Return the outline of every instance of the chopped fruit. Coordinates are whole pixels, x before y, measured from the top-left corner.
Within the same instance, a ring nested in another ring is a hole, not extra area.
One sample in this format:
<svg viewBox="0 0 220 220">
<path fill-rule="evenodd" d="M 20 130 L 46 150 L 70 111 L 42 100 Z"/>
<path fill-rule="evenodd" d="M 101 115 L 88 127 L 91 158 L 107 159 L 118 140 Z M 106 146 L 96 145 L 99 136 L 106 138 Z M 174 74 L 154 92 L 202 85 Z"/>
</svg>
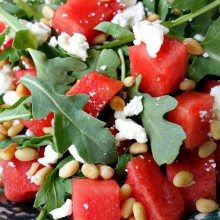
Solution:
<svg viewBox="0 0 220 220">
<path fill-rule="evenodd" d="M 29 70 L 23 69 L 19 69 L 21 70 L 17 70 L 13 71 L 14 84 L 15 82 L 16 86 L 19 82 L 19 81 L 23 76 L 28 75 L 36 76 L 37 74 L 35 69 L 27 69 Z"/>
<path fill-rule="evenodd" d="M 73 213 L 72 219 L 77 220 L 88 220 L 95 219 L 99 220 L 103 219 L 114 220 L 120 220 L 120 208 L 119 191 L 119 187 L 116 182 L 117 181 L 111 180 L 102 180 L 80 179 L 73 179 L 72 186 Z"/>
<path fill-rule="evenodd" d="M 188 57 L 187 53 L 187 49 L 185 45 L 173 39 L 170 39 L 166 37 L 162 46 L 156 58 L 153 58 L 149 56 L 146 49 L 146 45 L 142 43 L 141 45 L 129 47 L 129 53 L 131 65 L 131 74 L 134 76 L 141 74 L 142 75 L 142 79 L 140 87 L 142 91 L 148 93 L 153 96 L 159 96 L 168 94 L 178 89 L 180 84 L 183 80 L 185 76 L 187 65 Z"/>
<path fill-rule="evenodd" d="M 69 96 L 77 94 L 86 94 L 90 96 L 90 98 L 89 102 L 85 105 L 84 110 L 86 112 L 91 115 L 95 117 L 97 117 L 99 114 L 109 102 L 123 87 L 123 83 L 117 80 L 112 79 L 98 72 L 91 72 L 85 76 L 80 79 L 67 93 Z"/>
<path fill-rule="evenodd" d="M 202 90 L 201 88 L 202 92 L 206 93 L 210 93 L 212 88 L 216 86 L 219 86 L 220 85 L 220 81 L 218 80 L 206 80 L 202 85 Z"/>
<path fill-rule="evenodd" d="M 127 181 L 131 186 L 132 190 L 132 194 L 144 207 L 147 215 L 147 219 L 154 220 L 154 219 L 161 220 L 179 220 L 182 215 L 184 207 L 183 200 L 177 188 L 169 181 L 166 178 L 162 173 L 158 165 L 154 161 L 150 154 L 145 154 L 144 158 L 138 157 L 133 158 L 127 165 L 128 177 Z"/>
<path fill-rule="evenodd" d="M 174 123 L 181 125 L 186 133 L 185 147 L 191 149 L 197 148 L 207 140 L 209 139 L 210 126 L 209 122 L 211 118 L 214 98 L 208 94 L 201 93 L 195 92 L 186 92 L 181 95 L 176 97 L 178 104 L 177 108 L 172 111 L 168 113 L 168 120 Z"/>
</svg>

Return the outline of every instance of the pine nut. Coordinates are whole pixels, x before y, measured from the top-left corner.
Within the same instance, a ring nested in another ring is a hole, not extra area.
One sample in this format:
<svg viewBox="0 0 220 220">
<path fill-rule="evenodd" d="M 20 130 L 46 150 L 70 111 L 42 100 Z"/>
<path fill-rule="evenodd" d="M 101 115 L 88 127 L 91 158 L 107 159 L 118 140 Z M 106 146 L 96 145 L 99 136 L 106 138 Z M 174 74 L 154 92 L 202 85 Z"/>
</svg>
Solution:
<svg viewBox="0 0 220 220">
<path fill-rule="evenodd" d="M 0 69 L 2 69 L 4 65 L 8 64 L 8 60 L 6 59 L 2 60 L 0 62 Z"/>
<path fill-rule="evenodd" d="M 193 90 L 196 86 L 196 84 L 193 80 L 189 79 L 184 79 L 180 84 L 179 88 L 184 91 L 189 91 Z"/>
<path fill-rule="evenodd" d="M 189 54 L 194 55 L 201 55 L 205 52 L 204 51 L 203 49 L 199 43 L 199 42 L 192 38 L 187 38 L 182 42 L 187 45 L 187 49 Z"/>
<path fill-rule="evenodd" d="M 43 127 L 43 131 L 45 134 L 49 134 L 53 135 L 54 133 L 54 128 L 52 127 Z"/>
<path fill-rule="evenodd" d="M 59 171 L 59 176 L 62 178 L 67 178 L 73 176 L 79 169 L 79 162 L 75 160 L 73 160 L 69 162 L 64 165 Z"/>
<path fill-rule="evenodd" d="M 218 120 L 213 120 L 210 124 L 210 128 L 212 136 L 214 140 L 220 140 L 220 121 Z"/>
<path fill-rule="evenodd" d="M 23 130 L 24 126 L 21 124 L 18 124 L 14 125 L 8 129 L 7 133 L 9 137 L 13 137 L 17 135 Z"/>
<path fill-rule="evenodd" d="M 179 8 L 174 8 L 173 10 L 173 14 L 177 16 L 181 15 L 182 14 L 182 10 L 178 9 Z"/>
<path fill-rule="evenodd" d="M 46 18 L 42 18 L 41 17 L 40 22 L 48 26 L 52 25 L 51 24 L 51 19 Z"/>
<path fill-rule="evenodd" d="M 130 87 L 134 85 L 135 81 L 135 77 L 133 76 L 129 76 L 125 78 L 123 82 L 125 87 Z"/>
<path fill-rule="evenodd" d="M 94 44 L 101 44 L 106 41 L 107 37 L 107 35 L 103 33 L 98 35 L 94 38 L 93 43 Z"/>
<path fill-rule="evenodd" d="M 5 148 L 0 151 L 0 158 L 3 160 L 7 160 L 7 161 L 12 159 L 14 156 L 16 149 L 18 145 L 19 144 L 13 143 L 11 144 Z"/>
<path fill-rule="evenodd" d="M 37 171 L 40 165 L 38 162 L 34 162 L 34 164 L 33 162 L 30 168 L 26 173 L 27 176 L 33 176 Z"/>
<path fill-rule="evenodd" d="M 196 201 L 196 208 L 199 212 L 204 213 L 209 213 L 215 211 L 217 208 L 218 210 L 219 205 L 214 201 L 210 199 L 206 199 L 202 198 Z"/>
<path fill-rule="evenodd" d="M 34 160 L 37 158 L 38 158 L 38 153 L 35 149 L 31 148 L 22 148 L 24 149 L 20 149 L 16 150 L 15 155 L 15 157 L 19 160 L 23 162 L 26 162 Z"/>
<path fill-rule="evenodd" d="M 51 166 L 46 166 L 48 167 L 45 167 L 36 172 L 36 173 L 33 177 L 32 175 L 31 182 L 32 182 L 36 184 L 37 185 L 42 185 L 46 177 L 53 169 Z"/>
<path fill-rule="evenodd" d="M 137 143 L 133 143 L 130 147 L 129 152 L 132 154 L 139 154 L 146 153 L 148 150 L 148 145 L 145 143 L 141 143 L 135 142 Z"/>
<path fill-rule="evenodd" d="M 84 164 L 81 169 L 82 172 L 84 176 L 90 179 L 95 179 L 99 177 L 99 171 L 96 165 L 94 164 Z"/>
<path fill-rule="evenodd" d="M 133 210 L 134 218 L 137 220 L 145 220 L 147 219 L 146 216 L 145 210 L 144 206 L 140 203 L 139 202 L 135 202 L 133 205 Z"/>
<path fill-rule="evenodd" d="M 210 139 L 210 140 L 203 143 L 200 147 L 198 151 L 198 155 L 202 158 L 205 158 L 209 156 L 216 150 L 217 146 L 217 144 L 212 140 L 214 139 Z"/>
<path fill-rule="evenodd" d="M 134 198 L 129 198 L 122 204 L 121 211 L 121 216 L 125 219 L 126 219 L 132 215 L 133 207 L 133 206 L 136 201 Z"/>
<path fill-rule="evenodd" d="M 27 57 L 29 56 L 22 55 L 20 58 L 28 67 L 29 65 L 29 69 L 31 69 L 35 68 L 35 66 L 31 58 Z"/>
<path fill-rule="evenodd" d="M 133 217 L 129 217 L 128 220 L 134 220 L 136 219 L 132 216 Z"/>
<path fill-rule="evenodd" d="M 7 122 L 3 122 L 3 126 L 7 129 L 9 129 L 13 124 L 13 122 L 11 121 L 5 121 Z"/>
<path fill-rule="evenodd" d="M 7 130 L 1 123 L 0 125 L 0 133 L 6 136 L 7 134 Z"/>
<path fill-rule="evenodd" d="M 120 189 L 120 193 L 119 191 L 120 197 L 120 202 L 122 203 L 127 199 L 129 198 L 132 192 L 131 186 L 128 184 L 124 184 Z"/>
<path fill-rule="evenodd" d="M 54 12 L 55 14 L 54 10 L 47 5 L 45 5 L 42 10 L 42 13 L 45 18 L 52 19 L 54 16 Z"/>
<path fill-rule="evenodd" d="M 153 22 L 159 20 L 160 18 L 158 14 L 151 14 L 147 16 L 147 19 L 149 22 Z"/>
<path fill-rule="evenodd" d="M 2 141 L 6 139 L 8 137 L 4 135 L 5 134 L 0 133 L 0 141 Z"/>
<path fill-rule="evenodd" d="M 19 97 L 21 97 L 29 95 L 27 92 L 28 91 L 26 87 L 24 85 L 20 84 L 18 84 L 16 88 L 16 92 Z"/>
<path fill-rule="evenodd" d="M 109 166 L 104 165 L 100 165 L 98 166 L 100 174 L 100 175 L 103 179 L 107 180 L 112 178 L 114 175 L 114 169 Z"/>
<path fill-rule="evenodd" d="M 175 176 L 173 180 L 173 184 L 177 187 L 184 187 L 188 186 L 193 183 L 194 179 L 193 181 L 193 173 L 192 173 L 188 171 L 182 171 L 178 172 Z"/>
<path fill-rule="evenodd" d="M 110 106 L 113 110 L 117 111 L 121 111 L 123 110 L 125 106 L 125 102 L 122 98 L 118 96 L 114 96 L 110 101 Z"/>
</svg>

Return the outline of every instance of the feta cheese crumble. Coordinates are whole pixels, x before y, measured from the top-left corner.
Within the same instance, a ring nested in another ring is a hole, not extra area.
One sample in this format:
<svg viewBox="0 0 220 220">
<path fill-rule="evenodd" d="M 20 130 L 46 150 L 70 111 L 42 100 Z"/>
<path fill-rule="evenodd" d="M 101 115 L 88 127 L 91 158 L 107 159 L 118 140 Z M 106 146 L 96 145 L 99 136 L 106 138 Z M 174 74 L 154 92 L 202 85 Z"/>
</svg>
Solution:
<svg viewBox="0 0 220 220">
<path fill-rule="evenodd" d="M 1 95 L 6 92 L 11 90 L 13 86 L 13 78 L 11 74 L 12 71 L 11 70 L 10 65 L 6 64 L 7 65 L 4 65 L 0 71 L 0 95 Z"/>
<path fill-rule="evenodd" d="M 27 137 L 31 137 L 34 136 L 33 132 L 29 129 L 27 129 L 25 133 L 25 134 Z"/>
<path fill-rule="evenodd" d="M 119 133 L 117 133 L 115 137 L 117 141 L 131 140 L 134 139 L 138 142 L 141 143 L 146 143 L 148 139 L 144 128 L 131 119 L 120 118 L 115 120 L 115 126 Z"/>
<path fill-rule="evenodd" d="M 146 20 L 140 22 L 135 25 L 134 24 L 133 30 L 135 37 L 134 44 L 136 45 L 140 45 L 141 43 L 142 42 L 146 44 L 146 48 L 148 53 L 152 58 L 156 58 L 157 57 L 157 53 L 159 52 L 164 40 L 164 35 L 168 33 L 169 31 L 169 29 L 165 27 L 160 24 L 162 22 L 159 20 L 154 22 L 150 22 Z"/>
<path fill-rule="evenodd" d="M 120 0 L 122 1 L 118 1 L 125 5 L 125 7 L 129 7 L 135 5 L 137 2 L 137 0 Z"/>
<path fill-rule="evenodd" d="M 202 41 L 206 38 L 200 34 L 196 34 L 194 37 L 194 39 L 201 42 Z"/>
<path fill-rule="evenodd" d="M 61 155 L 55 151 L 53 149 L 51 145 L 48 145 L 45 147 L 44 156 L 43 158 L 39 158 L 38 161 L 41 164 L 45 166 L 49 166 L 51 164 L 56 164 L 58 160 L 58 159 L 62 157 L 62 155 Z"/>
<path fill-rule="evenodd" d="M 209 55 L 206 51 L 205 54 L 204 52 L 202 56 L 205 58 L 208 58 L 209 56 Z"/>
<path fill-rule="evenodd" d="M 220 86 L 216 86 L 212 88 L 210 94 L 210 95 L 214 97 L 214 103 L 213 110 L 215 114 L 217 119 L 220 120 Z"/>
<path fill-rule="evenodd" d="M 139 2 L 137 4 L 124 9 L 125 10 L 121 10 L 123 11 L 119 13 L 114 16 L 111 22 L 119 25 L 122 27 L 131 27 L 138 23 L 139 22 L 145 19 L 145 13 L 143 3 Z"/>
<path fill-rule="evenodd" d="M 3 96 L 3 100 L 6 105 L 10 105 L 11 106 L 15 104 L 20 98 L 17 94 L 16 91 L 7 91 Z"/>
<path fill-rule="evenodd" d="M 82 163 L 86 163 L 83 158 L 79 155 L 77 150 L 74 144 L 70 146 L 68 150 L 69 150 L 70 154 L 74 157 L 75 160 Z"/>
<path fill-rule="evenodd" d="M 65 203 L 59 208 L 53 210 L 49 212 L 53 217 L 53 219 L 56 219 L 54 220 L 66 217 L 71 215 L 72 213 L 72 200 L 68 199 L 67 199 Z"/>
<path fill-rule="evenodd" d="M 89 45 L 87 41 L 85 36 L 79 33 L 76 33 L 72 36 L 64 32 L 63 32 L 58 36 L 57 41 L 55 37 L 52 37 L 49 43 L 50 46 L 55 47 L 58 45 L 63 49 L 70 54 L 78 57 L 84 61 L 87 59 L 88 55 L 87 50 L 89 49 Z"/>
</svg>

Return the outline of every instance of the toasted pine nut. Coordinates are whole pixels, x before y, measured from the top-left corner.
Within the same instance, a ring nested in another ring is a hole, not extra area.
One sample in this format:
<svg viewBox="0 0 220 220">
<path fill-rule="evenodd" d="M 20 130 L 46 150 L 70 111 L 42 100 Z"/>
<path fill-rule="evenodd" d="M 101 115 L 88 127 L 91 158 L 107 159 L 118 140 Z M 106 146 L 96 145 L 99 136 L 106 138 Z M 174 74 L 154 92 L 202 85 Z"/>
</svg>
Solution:
<svg viewBox="0 0 220 220">
<path fill-rule="evenodd" d="M 99 171 L 96 165 L 94 164 L 83 164 L 82 168 L 81 169 L 82 172 L 84 176 L 90 179 L 95 179 L 99 177 Z"/>
<path fill-rule="evenodd" d="M 48 26 L 52 25 L 51 24 L 51 19 L 46 18 L 42 18 L 41 17 L 40 22 Z"/>
<path fill-rule="evenodd" d="M 37 185 L 42 185 L 46 177 L 53 169 L 51 166 L 46 166 L 48 167 L 45 167 L 36 172 L 34 176 L 32 176 L 31 181 Z"/>
<path fill-rule="evenodd" d="M 70 161 L 63 166 L 59 171 L 59 176 L 62 178 L 67 178 L 73 176 L 79 169 L 79 162 L 75 160 L 71 160 L 73 161 Z"/>
<path fill-rule="evenodd" d="M 128 220 L 134 220 L 136 219 L 132 216 L 133 217 L 129 217 Z"/>
<path fill-rule="evenodd" d="M 148 150 L 148 145 L 145 143 L 141 143 L 135 142 L 137 143 L 133 143 L 130 147 L 129 152 L 132 154 L 139 154 L 146 153 Z"/>
<path fill-rule="evenodd" d="M 198 151 L 198 155 L 202 158 L 205 158 L 209 156 L 216 150 L 217 146 L 217 144 L 212 140 L 214 139 L 210 139 L 210 140 L 203 143 L 200 147 Z"/>
<path fill-rule="evenodd" d="M 8 137 L 4 135 L 5 134 L 0 133 L 0 141 L 2 141 L 6 139 Z"/>
<path fill-rule="evenodd" d="M 9 137 L 13 137 L 17 135 L 22 131 L 24 127 L 23 124 L 19 123 L 19 124 L 14 125 L 8 129 L 7 133 Z"/>
<path fill-rule="evenodd" d="M 21 149 L 16 150 L 15 155 L 15 157 L 19 160 L 23 162 L 26 162 L 34 160 L 37 158 L 38 158 L 38 153 L 35 149 L 31 148 L 27 148 L 29 147 Z"/>
<path fill-rule="evenodd" d="M 21 97 L 29 95 L 27 92 L 27 88 L 23 85 L 22 84 L 18 84 L 16 88 L 16 92 L 19 97 Z"/>
<path fill-rule="evenodd" d="M 179 8 L 174 8 L 173 10 L 173 14 L 177 16 L 181 15 L 182 14 L 182 10 L 178 9 Z"/>
<path fill-rule="evenodd" d="M 6 121 L 5 123 L 4 121 L 2 125 L 7 129 L 9 129 L 13 124 L 13 122 L 11 121 Z"/>
<path fill-rule="evenodd" d="M 0 61 L 0 68 L 1 70 L 3 66 L 7 64 L 8 64 L 8 60 L 7 59 L 3 59 L 5 60 Z"/>
<path fill-rule="evenodd" d="M 117 111 L 121 111 L 123 110 L 125 106 L 125 102 L 122 98 L 118 96 L 114 96 L 110 101 L 110 106 L 113 110 Z"/>
<path fill-rule="evenodd" d="M 30 168 L 26 173 L 27 176 L 33 176 L 37 171 L 40 165 L 38 162 L 34 162 L 34 164 L 33 162 Z"/>
<path fill-rule="evenodd" d="M 0 133 L 6 136 L 7 134 L 7 130 L 1 123 L 0 125 Z"/>
<path fill-rule="evenodd" d="M 133 207 L 133 206 L 136 201 L 134 198 L 129 198 L 122 204 L 121 211 L 121 216 L 125 219 L 126 219 L 132 215 Z"/>
<path fill-rule="evenodd" d="M 100 174 L 100 175 L 103 179 L 107 180 L 112 178 L 114 175 L 114 169 L 109 166 L 105 165 L 100 165 L 98 166 Z"/>
<path fill-rule="evenodd" d="M 120 197 L 120 201 L 121 203 L 125 201 L 125 200 L 129 198 L 132 192 L 131 186 L 128 184 L 124 184 L 120 189 L 120 193 L 119 191 Z"/>
<path fill-rule="evenodd" d="M 189 79 L 184 79 L 180 84 L 179 88 L 184 91 L 189 91 L 193 90 L 196 86 L 196 84 L 193 80 Z"/>
<path fill-rule="evenodd" d="M 220 121 L 218 120 L 213 120 L 210 124 L 210 128 L 212 136 L 214 140 L 220 140 Z"/>
<path fill-rule="evenodd" d="M 159 20 L 160 18 L 158 14 L 151 14 L 147 16 L 147 20 L 151 22 L 153 22 Z"/>
<path fill-rule="evenodd" d="M 27 66 L 31 67 L 30 68 L 30 69 L 35 68 L 35 66 L 31 58 L 27 57 L 29 56 L 22 55 L 21 58 L 22 61 L 27 64 Z"/>
<path fill-rule="evenodd" d="M 133 213 L 136 220 L 144 220 L 148 219 L 146 217 L 145 209 L 141 203 L 137 202 L 136 201 L 133 205 Z"/>
<path fill-rule="evenodd" d="M 135 81 L 135 77 L 133 76 L 129 76 L 125 78 L 123 82 L 125 87 L 130 87 L 134 85 Z"/>
<path fill-rule="evenodd" d="M 52 127 L 43 127 L 43 131 L 45 134 L 49 134 L 53 135 L 54 133 L 54 128 Z"/>
<path fill-rule="evenodd" d="M 101 44 L 106 41 L 107 37 L 107 35 L 103 33 L 98 35 L 94 38 L 93 43 L 94 44 Z"/>
<path fill-rule="evenodd" d="M 188 186 L 193 183 L 194 179 L 193 181 L 193 173 L 188 171 L 181 171 L 179 172 L 175 175 L 175 176 L 173 180 L 173 184 L 177 187 L 184 187 Z"/>
<path fill-rule="evenodd" d="M 3 160 L 7 160 L 7 161 L 12 159 L 14 156 L 16 149 L 18 145 L 15 143 L 13 143 L 11 144 L 2 150 L 0 152 L 0 158 Z"/>
<path fill-rule="evenodd" d="M 203 49 L 199 43 L 199 42 L 192 38 L 187 38 L 182 42 L 187 45 L 187 49 L 189 54 L 194 55 L 201 55 L 205 52 L 204 51 Z"/>
<path fill-rule="evenodd" d="M 218 210 L 219 205 L 214 201 L 210 199 L 206 199 L 202 198 L 196 201 L 196 208 L 199 212 L 204 213 L 209 213 L 215 211 L 217 208 Z"/>
<path fill-rule="evenodd" d="M 42 13 L 45 18 L 52 19 L 54 16 L 54 12 L 55 14 L 54 10 L 47 5 L 45 5 L 42 10 Z"/>
</svg>

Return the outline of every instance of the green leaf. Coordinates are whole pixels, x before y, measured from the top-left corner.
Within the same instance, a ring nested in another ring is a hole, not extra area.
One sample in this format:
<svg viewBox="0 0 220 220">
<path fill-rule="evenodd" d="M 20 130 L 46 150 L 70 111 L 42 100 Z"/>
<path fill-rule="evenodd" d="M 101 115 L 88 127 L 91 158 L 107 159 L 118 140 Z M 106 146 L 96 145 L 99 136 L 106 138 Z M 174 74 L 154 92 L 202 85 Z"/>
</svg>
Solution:
<svg viewBox="0 0 220 220">
<path fill-rule="evenodd" d="M 131 160 L 132 156 L 131 154 L 124 154 L 118 158 L 118 162 L 115 168 L 115 175 L 119 177 L 124 174 L 127 164 L 130 160 Z"/>
<path fill-rule="evenodd" d="M 24 55 L 25 53 L 25 51 L 23 50 L 17 50 L 13 48 L 6 48 L 0 55 L 0 61 L 4 60 L 5 59 L 10 59 L 8 60 L 12 63 L 14 63 L 20 60 L 21 55 Z"/>
<path fill-rule="evenodd" d="M 55 112 L 54 129 L 54 138 L 56 146 L 55 147 L 56 151 L 62 154 L 73 144 L 75 145 L 79 154 L 86 162 L 93 163 L 103 163 L 109 164 L 113 163 L 117 160 L 116 145 L 116 141 L 109 131 L 104 127 L 105 123 L 85 113 L 82 109 L 88 100 L 87 96 L 82 94 L 71 96 L 66 96 L 56 93 L 49 80 L 45 80 L 28 76 L 21 78 L 21 82 L 31 90 L 32 96 L 32 112 L 34 118 L 43 118 L 51 112 Z M 46 106 L 43 109 L 42 106 Z"/>
<path fill-rule="evenodd" d="M 169 7 L 169 3 L 168 5 L 167 0 L 159 0 L 158 7 L 158 13 L 160 16 L 160 20 L 164 21 L 167 15 L 169 10 L 168 11 Z"/>
<path fill-rule="evenodd" d="M 155 0 L 143 0 L 143 2 L 146 8 L 151 12 L 155 12 Z"/>
<path fill-rule="evenodd" d="M 31 117 L 31 113 L 29 108 L 26 104 L 30 102 L 30 98 L 24 97 L 22 97 L 13 105 L 11 107 L 0 113 L 0 122 L 3 122 L 11 120 L 20 119 L 30 119 Z"/>
<path fill-rule="evenodd" d="M 207 75 L 213 75 L 220 76 L 220 68 L 219 70 L 220 62 L 220 49 L 219 51 L 220 43 L 220 18 L 214 22 L 209 28 L 206 36 L 203 42 L 201 43 L 206 52 L 209 54 L 209 58 L 200 57 L 196 57 L 194 58 L 192 63 L 189 67 L 188 76 L 197 82 Z"/>
<path fill-rule="evenodd" d="M 186 136 L 181 126 L 171 123 L 164 119 L 164 115 L 168 112 L 172 110 L 176 107 L 178 103 L 173 97 L 169 96 L 165 96 L 154 98 L 149 95 L 144 93 L 140 93 L 138 90 L 139 85 L 141 81 L 141 76 L 137 76 L 135 85 L 130 89 L 129 88 L 129 93 L 131 97 L 138 96 L 143 96 L 143 103 L 144 109 L 141 114 L 142 123 L 149 137 L 151 145 L 151 148 L 154 159 L 157 163 L 159 165 L 172 163 L 176 158 L 179 153 L 180 146 L 182 145 L 182 141 L 186 138 Z"/>
<path fill-rule="evenodd" d="M 124 27 L 121 27 L 120 25 L 109 22 L 103 22 L 101 23 L 95 27 L 95 29 L 103 32 L 107 34 L 112 36 L 114 38 L 119 39 L 128 37 L 132 37 L 134 36 L 132 32 L 128 29 Z"/>
<path fill-rule="evenodd" d="M 4 140 L 0 142 L 0 149 L 2 149 L 13 143 L 21 144 L 22 142 L 26 137 L 25 135 L 18 135 L 20 136 L 16 136 L 12 138 Z"/>
</svg>

